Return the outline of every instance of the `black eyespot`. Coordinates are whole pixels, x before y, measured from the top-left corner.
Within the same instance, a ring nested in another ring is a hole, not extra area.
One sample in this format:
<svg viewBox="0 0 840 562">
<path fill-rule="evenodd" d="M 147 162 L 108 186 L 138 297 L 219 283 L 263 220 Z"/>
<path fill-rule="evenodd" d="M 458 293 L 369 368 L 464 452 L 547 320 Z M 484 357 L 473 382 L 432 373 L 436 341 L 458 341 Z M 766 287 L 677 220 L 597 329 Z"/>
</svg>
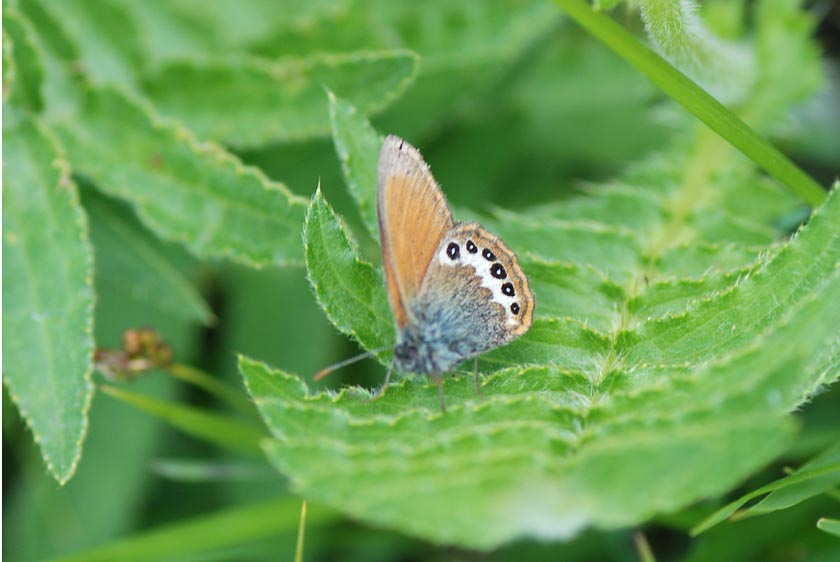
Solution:
<svg viewBox="0 0 840 562">
<path fill-rule="evenodd" d="M 484 249 L 482 253 L 482 255 L 486 260 L 490 261 L 494 261 L 496 258 L 494 254 L 488 249 Z"/>
<path fill-rule="evenodd" d="M 472 240 L 468 240 L 466 244 L 467 252 L 475 254 L 477 251 L 477 247 L 473 242 Z"/>
<path fill-rule="evenodd" d="M 449 258 L 453 260 L 457 259 L 460 254 L 460 250 L 459 245 L 453 242 L 448 245 L 446 252 Z"/>
<path fill-rule="evenodd" d="M 517 303 L 513 303 L 510 305 L 510 309 L 513 314 L 517 316 L 520 311 L 520 308 L 518 304 Z"/>
<path fill-rule="evenodd" d="M 491 273 L 495 278 L 500 279 L 505 279 L 507 276 L 506 272 L 503 266 L 498 263 L 494 263 L 490 269 Z"/>
<path fill-rule="evenodd" d="M 502 293 L 508 296 L 515 296 L 515 291 L 513 286 L 511 282 L 507 282 L 502 285 Z"/>
</svg>

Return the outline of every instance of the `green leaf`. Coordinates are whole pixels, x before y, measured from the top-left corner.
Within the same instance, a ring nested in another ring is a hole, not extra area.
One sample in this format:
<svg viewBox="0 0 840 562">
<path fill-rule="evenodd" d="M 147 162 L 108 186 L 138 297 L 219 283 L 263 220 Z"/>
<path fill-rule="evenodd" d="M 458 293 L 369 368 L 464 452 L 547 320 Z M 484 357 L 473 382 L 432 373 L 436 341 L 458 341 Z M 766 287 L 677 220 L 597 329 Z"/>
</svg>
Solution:
<svg viewBox="0 0 840 562">
<path fill-rule="evenodd" d="M 817 24 L 813 13 L 801 8 L 801 3 L 795 0 L 763 0 L 756 5 L 756 53 L 758 73 L 748 111 L 748 119 L 772 123 L 784 118 L 790 104 L 802 102 L 815 93 L 824 82 L 822 64 L 819 45 L 812 40 Z"/>
<path fill-rule="evenodd" d="M 762 514 L 790 507 L 824 492 L 840 483 L 840 445 L 836 445 L 804 465 L 792 474 L 746 494 L 718 510 L 695 526 L 691 531 L 691 535 L 697 535 L 720 523 L 731 516 L 750 500 L 768 494 L 765 498 L 744 512 L 741 516 Z"/>
<path fill-rule="evenodd" d="M 307 213 L 304 234 L 306 262 L 309 280 L 319 304 L 336 327 L 343 332 L 353 337 L 367 349 L 393 344 L 394 338 L 393 322 L 388 314 L 378 303 L 385 303 L 387 298 L 380 273 L 377 269 L 360 258 L 355 244 L 350 238 L 345 228 L 339 223 L 335 214 L 323 197 L 319 189 L 314 196 Z"/>
<path fill-rule="evenodd" d="M 365 113 L 378 112 L 400 95 L 415 78 L 419 62 L 418 56 L 410 51 L 388 51 L 313 55 L 305 58 L 270 61 L 255 59 L 224 61 L 170 63 L 144 81 L 145 91 L 164 115 L 175 117 L 182 121 L 201 137 L 217 140 L 241 147 L 257 146 L 274 141 L 298 141 L 316 136 L 326 135 L 329 131 L 329 115 L 327 101 L 323 93 L 325 87 L 350 100 Z"/>
<path fill-rule="evenodd" d="M 31 31 L 27 26 L 25 20 L 16 12 L 12 10 L 3 10 L 3 38 L 4 57 L 7 49 L 11 51 L 11 55 L 4 62 L 11 64 L 14 75 L 8 79 L 4 78 L 3 95 L 5 107 L 7 100 L 10 105 L 30 112 L 37 113 L 43 108 L 43 99 L 41 93 L 41 85 L 43 81 L 43 69 L 31 35 Z M 8 125 L 8 114 L 4 124 Z"/>
<path fill-rule="evenodd" d="M 120 560 L 127 561 L 159 560 L 165 557 L 169 559 L 183 559 L 189 556 L 209 552 L 227 546 L 240 545 L 246 542 L 287 532 L 294 532 L 298 525 L 300 514 L 300 499 L 280 499 L 231 509 L 163 525 L 143 533 L 128 537 L 72 555 L 53 558 L 50 562 L 87 562 Z M 308 521 L 312 525 L 325 524 L 336 518 L 332 511 L 309 505 Z"/>
<path fill-rule="evenodd" d="M 118 84 L 124 87 L 136 87 L 138 70 L 142 65 L 143 45 L 134 21 L 130 14 L 120 3 L 113 0 L 66 0 L 62 2 L 45 2 L 41 0 L 25 0 L 29 3 L 37 4 L 36 10 L 58 27 L 64 41 L 68 42 L 79 56 L 73 63 L 94 82 L 100 84 Z"/>
<path fill-rule="evenodd" d="M 156 475 L 173 481 L 187 483 L 208 483 L 222 481 L 252 481 L 277 482 L 278 478 L 277 473 L 263 461 L 221 461 L 214 459 L 199 460 L 193 459 L 169 458 L 160 458 L 152 460 L 148 469 Z"/>
<path fill-rule="evenodd" d="M 840 538 L 840 519 L 820 518 L 817 523 L 817 527 L 825 532 Z"/>
<path fill-rule="evenodd" d="M 96 186 L 107 194 L 130 202 L 145 225 L 162 238 L 182 243 L 197 256 L 207 258 L 228 257 L 251 266 L 296 264 L 301 261 L 299 233 L 305 210 L 305 201 L 291 194 L 284 185 L 269 181 L 259 170 L 245 166 L 234 156 L 213 143 L 198 143 L 189 131 L 158 119 L 147 106 L 111 88 L 92 88 L 86 97 L 84 109 L 78 117 L 61 125 L 59 130 L 74 168 L 94 181 Z"/>
<path fill-rule="evenodd" d="M 554 0 L 570 17 L 605 44 L 636 67 L 665 92 L 713 130 L 809 204 L 815 207 L 825 199 L 824 189 L 783 154 L 754 131 L 735 114 L 652 51 L 643 45 L 629 32 L 603 14 L 597 12 L 581 0 Z"/>
<path fill-rule="evenodd" d="M 34 31 L 32 39 L 37 45 L 44 66 L 43 84 L 44 114 L 47 119 L 65 115 L 76 110 L 80 97 L 81 87 L 79 66 L 78 62 L 81 56 L 76 46 L 61 26 L 58 19 L 49 9 L 54 3 L 43 4 L 38 0 L 23 0 L 19 2 L 19 10 L 26 18 Z"/>
<path fill-rule="evenodd" d="M 194 437 L 236 452 L 248 454 L 258 454 L 260 450 L 259 442 L 265 434 L 256 426 L 227 417 L 174 402 L 164 401 L 156 398 L 135 393 L 113 386 L 101 386 L 102 392 L 161 419 L 183 432 Z"/>
<path fill-rule="evenodd" d="M 157 308 L 178 318 L 208 325 L 215 323 L 215 317 L 199 293 L 161 251 L 158 245 L 137 225 L 136 221 L 103 197 L 92 195 L 85 200 L 85 207 L 91 217 L 91 235 L 97 259 L 96 280 L 98 286 L 107 286 L 115 292 L 123 292 L 128 297 Z"/>
<path fill-rule="evenodd" d="M 50 472 L 62 485 L 72 476 L 79 460 L 87 428 L 87 416 L 93 389 L 90 379 L 93 348 L 93 323 L 92 254 L 88 238 L 87 219 L 79 203 L 77 188 L 70 178 L 68 167 L 50 133 L 36 121 L 26 118 L 18 127 L 4 132 L 3 247 L 3 378 L 18 408 L 34 433 Z"/>
<path fill-rule="evenodd" d="M 243 358 L 239 369 L 276 440 L 265 450 L 301 494 L 367 521 L 431 539 L 487 549 L 519 536 L 568 537 L 589 524 L 608 529 L 632 524 L 726 490 L 784 449 L 793 428 L 787 414 L 840 375 L 840 343 L 836 326 L 840 296 L 840 196 L 835 192 L 789 243 L 772 245 L 781 233 L 774 225 L 778 216 L 790 212 L 792 198 L 775 189 L 710 133 L 701 131 L 693 139 L 632 169 L 623 179 L 581 198 L 526 213 L 499 211 L 487 224 L 520 251 L 538 302 L 533 328 L 521 338 L 481 357 L 483 398 L 476 396 L 469 374 L 446 382 L 447 414 L 440 414 L 434 385 L 420 377 L 406 377 L 373 403 L 362 388 L 315 394 L 295 376 Z M 317 299 L 333 323 L 368 349 L 394 344 L 385 291 L 376 267 L 364 262 L 340 221 L 318 193 L 310 206 L 305 233 L 308 271 Z M 365 130 L 363 121 L 345 111 L 346 130 Z M 349 162 L 369 167 L 371 157 L 358 156 Z M 369 200 L 374 191 L 369 187 L 355 196 Z"/>
<path fill-rule="evenodd" d="M 277 441 L 267 446 L 267 455 L 301 493 L 358 518 L 441 542 L 486 549 L 524 534 L 546 538 L 568 538 L 588 523 L 615 528 L 657 510 L 675 510 L 683 501 L 722 491 L 755 466 L 755 459 L 776 455 L 786 442 L 791 427 L 778 421 L 733 419 L 721 424 L 708 419 L 675 427 L 642 428 L 588 437 L 577 428 L 583 419 L 568 406 L 550 397 L 573 393 L 556 382 L 553 391 L 505 392 L 505 385 L 534 389 L 551 380 L 551 373 L 508 372 L 483 386 L 485 401 L 478 400 L 468 378 L 447 385 L 448 410 L 446 415 L 439 414 L 431 385 L 420 393 L 420 385 L 405 382 L 388 390 L 389 403 L 365 404 L 368 393 L 345 391 L 338 395 L 309 395 L 306 386 L 295 377 L 242 358 L 239 367 Z M 651 475 L 673 470 L 671 479 L 660 478 L 652 489 Z M 750 454 L 738 453 L 750 444 Z M 613 467 L 625 467 L 619 475 Z"/>
<path fill-rule="evenodd" d="M 728 102 L 740 101 L 754 82 L 756 68 L 748 46 L 724 39 L 714 34 L 708 27 L 698 11 L 697 3 L 690 0 L 679 2 L 659 2 L 655 0 L 633 0 L 633 5 L 638 8 L 647 33 L 659 52 L 668 60 L 717 97 Z"/>
<path fill-rule="evenodd" d="M 348 189 L 353 196 L 359 208 L 363 221 L 372 237 L 378 238 L 378 224 L 376 202 L 377 176 L 377 161 L 382 139 L 360 112 L 350 103 L 337 97 L 329 90 L 330 116 L 333 140 Z"/>
</svg>

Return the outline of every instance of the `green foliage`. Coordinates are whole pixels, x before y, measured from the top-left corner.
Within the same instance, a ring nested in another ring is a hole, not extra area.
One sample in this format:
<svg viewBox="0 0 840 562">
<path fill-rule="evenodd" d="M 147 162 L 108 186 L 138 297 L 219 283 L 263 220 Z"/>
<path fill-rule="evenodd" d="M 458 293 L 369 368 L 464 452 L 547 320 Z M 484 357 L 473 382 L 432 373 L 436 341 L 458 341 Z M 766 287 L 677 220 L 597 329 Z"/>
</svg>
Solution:
<svg viewBox="0 0 840 562">
<path fill-rule="evenodd" d="M 580 0 L 554 0 L 577 22 L 632 64 L 690 112 L 811 205 L 818 205 L 824 199 L 824 189 L 791 162 L 777 149 L 764 140 L 744 123 L 737 115 L 731 112 L 717 100 L 657 55 L 635 40 L 631 34 L 611 20 L 591 10 Z M 776 48 L 789 48 L 787 41 L 782 44 L 764 42 L 761 46 L 774 52 Z M 775 13 L 768 10 L 763 12 L 772 14 L 759 29 L 766 28 L 767 20 L 771 23 L 776 21 Z M 765 82 L 759 82 L 753 91 L 763 92 L 769 85 Z M 757 64 L 768 66 L 775 62 L 759 58 Z M 778 0 L 784 5 L 794 9 L 792 0 Z M 784 94 L 788 92 L 788 88 L 782 88 L 780 100 L 785 100 Z M 672 3 L 657 3 L 665 7 Z M 800 37 L 796 44 L 803 43 Z M 805 69 L 811 70 L 806 62 Z M 671 24 L 664 25 L 667 30 Z"/>
<path fill-rule="evenodd" d="M 367 113 L 382 109 L 408 86 L 417 72 L 418 57 L 408 51 L 384 51 L 380 52 L 360 52 L 343 55 L 322 55 L 301 59 L 282 59 L 276 62 L 249 59 L 210 63 L 205 66 L 196 65 L 194 61 L 169 64 L 147 79 L 144 90 L 165 115 L 175 116 L 203 138 L 214 139 L 238 146 L 257 146 L 273 141 L 293 141 L 328 134 L 329 122 L 323 87 L 329 88 L 348 98 Z"/>
<path fill-rule="evenodd" d="M 126 538 L 118 542 L 74 556 L 53 558 L 51 562 L 82 562 L 109 561 L 117 559 L 127 561 L 159 559 L 163 557 L 172 557 L 194 555 L 227 546 L 233 546 L 261 537 L 284 533 L 292 534 L 298 524 L 300 500 L 280 500 L 256 504 L 202 516 L 161 527 L 140 535 Z M 334 518 L 334 514 L 326 509 L 311 510 L 309 516 L 310 522 L 325 522 Z"/>
<path fill-rule="evenodd" d="M 231 450 L 247 454 L 256 454 L 259 450 L 259 442 L 265 434 L 256 426 L 177 403 L 167 402 L 147 396 L 136 394 L 113 386 L 103 386 L 100 390 L 104 393 L 142 410 L 167 422 L 176 428 L 199 439 L 205 440 Z"/>
<path fill-rule="evenodd" d="M 830 534 L 835 536 L 840 537 L 840 520 L 837 519 L 821 518 L 817 523 L 818 528 Z"/>
<path fill-rule="evenodd" d="M 11 11 L 4 11 L 3 15 L 4 27 L 3 31 L 4 61 L 4 110 L 18 108 L 37 112 L 44 106 L 40 90 L 40 85 L 43 79 L 43 72 L 32 42 L 31 35 L 24 22 L 18 15 Z M 7 112 L 4 126 L 10 122 L 9 116 Z"/>
<path fill-rule="evenodd" d="M 836 174 L 837 84 L 822 76 L 827 60 L 811 37 L 816 21 L 793 0 L 701 3 L 630 0 L 609 15 L 576 0 L 393 3 L 382 0 L 176 0 L 6 0 L 3 13 L 4 217 L 4 557 L 13 560 L 273 559 L 292 556 L 305 528 L 307 560 L 438 559 L 442 543 L 497 551 L 466 556 L 497 560 L 772 560 L 836 558 L 836 475 L 840 294 L 840 203 L 760 136 L 767 135 L 827 184 Z M 480 358 L 482 397 L 472 387 L 472 364 L 446 378 L 447 415 L 440 414 L 433 385 L 403 373 L 379 401 L 367 401 L 391 361 L 394 327 L 377 256 L 376 161 L 382 134 L 397 133 L 422 149 L 459 218 L 481 221 L 515 249 L 537 295 L 536 323 L 525 337 Z M 359 351 L 376 350 L 375 367 L 340 369 L 314 389 L 300 378 Z M 155 370 L 125 330 L 143 327 L 167 344 Z M 93 385 L 90 372 L 99 365 L 113 380 Z M 689 531 L 726 517 L 730 520 L 689 539 Z M 782 479 L 778 459 L 799 470 Z M 595 6 L 613 9 L 621 0 L 600 0 Z M 644 46 L 644 34 L 670 64 Z"/>
<path fill-rule="evenodd" d="M 160 243 L 147 237 L 132 215 L 96 193 L 89 193 L 85 200 L 85 207 L 91 219 L 91 236 L 96 253 L 100 255 L 96 269 L 97 285 L 106 286 L 116 292 L 125 292 L 125 297 L 141 301 L 183 320 L 211 324 L 215 322 L 213 313 L 198 291 L 180 271 L 169 262 Z"/>
<path fill-rule="evenodd" d="M 691 533 L 698 534 L 736 513 L 739 508 L 752 499 L 767 494 L 762 500 L 741 513 L 741 517 L 763 514 L 781 509 L 785 509 L 818 495 L 840 484 L 840 446 L 835 446 L 804 465 L 791 475 L 755 490 L 718 510 L 694 528 Z"/>
<path fill-rule="evenodd" d="M 330 111 L 331 123 L 336 152 L 340 161 L 348 189 L 357 203 L 366 229 L 374 238 L 378 236 L 378 223 L 376 211 L 377 159 L 382 139 L 366 120 L 359 118 L 356 108 L 352 104 L 337 98 L 333 93 L 329 92 Z"/>
<path fill-rule="evenodd" d="M 250 391 L 278 441 L 267 449 L 270 458 L 304 495 L 373 522 L 440 541 L 487 549 L 522 534 L 554 537 L 571 536 L 585 523 L 606 527 L 626 525 L 657 513 L 672 511 L 704 496 L 719 493 L 780 452 L 791 429 L 782 416 L 800 405 L 823 384 L 836 380 L 838 355 L 836 309 L 824 305 L 840 301 L 840 236 L 840 201 L 835 194 L 791 243 L 758 259 L 751 272 L 706 294 L 694 293 L 683 313 L 636 319 L 625 309 L 628 299 L 643 290 L 640 276 L 621 278 L 622 269 L 615 270 L 609 328 L 602 331 L 588 325 L 587 317 L 553 316 L 540 311 L 531 332 L 507 347 L 488 354 L 482 397 L 475 395 L 469 375 L 447 383 L 448 413 L 439 413 L 433 384 L 407 378 L 370 405 L 368 392 L 352 389 L 336 394 L 312 394 L 297 377 L 245 359 L 239 365 Z M 369 287 L 372 267 L 362 262 L 321 196 L 312 202 L 307 229 L 309 275 L 320 301 L 336 325 L 370 348 L 391 342 L 385 296 L 373 299 L 347 287 Z M 531 279 L 540 306 L 563 310 L 543 289 L 557 280 L 548 264 Z M 593 243 L 581 253 L 596 267 L 612 258 Z M 507 216 L 503 235 L 513 240 L 522 223 Z M 639 270 L 654 284 L 660 282 L 655 266 Z M 447 489 L 447 502 L 421 491 Z M 327 232 L 331 234 L 327 255 L 318 256 Z M 540 514 L 511 519 L 510 511 Z M 539 238 L 553 241 L 559 239 L 553 230 Z M 612 473 L 613 466 L 626 467 L 620 476 Z M 575 235 L 578 246 L 587 243 L 583 235 Z M 651 474 L 657 474 L 655 491 L 651 489 Z M 586 223 L 578 227 L 589 233 L 594 228 Z M 378 315 L 368 304 L 379 303 Z"/>
<path fill-rule="evenodd" d="M 229 257 L 253 266 L 300 262 L 299 230 L 304 210 L 303 203 L 282 185 L 269 180 L 257 170 L 243 166 L 237 158 L 213 143 L 199 143 L 188 130 L 157 120 L 147 107 L 113 88 L 92 88 L 86 94 L 79 116 L 70 122 L 62 122 L 58 129 L 71 163 L 78 172 L 91 179 L 106 194 L 124 199 L 132 203 L 141 221 L 161 237 L 182 243 L 199 257 Z"/>
<path fill-rule="evenodd" d="M 393 324 L 387 312 L 380 306 L 387 298 L 380 273 L 375 267 L 361 259 L 354 244 L 319 190 L 315 195 L 309 209 L 304 230 L 305 250 L 309 279 L 319 303 L 335 326 L 345 333 L 352 336 L 367 348 L 380 347 L 384 344 L 394 345 Z"/>
<path fill-rule="evenodd" d="M 81 445 L 87 429 L 87 414 L 93 390 L 91 380 L 93 343 L 92 332 L 93 301 L 92 280 L 93 265 L 86 218 L 79 205 L 77 188 L 54 140 L 38 121 L 26 118 L 16 128 L 3 130 L 6 135 L 3 152 L 5 185 L 3 191 L 3 326 L 3 379 L 40 446 L 49 469 L 59 482 L 65 483 L 73 474 L 81 454 Z"/>
</svg>

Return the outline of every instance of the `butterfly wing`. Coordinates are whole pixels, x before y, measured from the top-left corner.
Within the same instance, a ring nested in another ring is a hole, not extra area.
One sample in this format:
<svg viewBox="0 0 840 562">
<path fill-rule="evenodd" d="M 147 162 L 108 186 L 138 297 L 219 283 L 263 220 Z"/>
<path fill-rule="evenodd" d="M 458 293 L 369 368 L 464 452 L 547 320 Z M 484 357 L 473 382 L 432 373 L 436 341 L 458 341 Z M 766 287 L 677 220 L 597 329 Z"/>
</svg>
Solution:
<svg viewBox="0 0 840 562">
<path fill-rule="evenodd" d="M 422 320 L 419 324 L 424 332 L 418 337 L 430 347 L 430 364 L 434 370 L 447 371 L 465 359 L 506 343 L 525 333 L 533 323 L 534 299 L 527 279 L 514 253 L 497 237 L 476 223 L 457 224 L 443 236 L 424 279 L 414 312 Z"/>
<path fill-rule="evenodd" d="M 413 318 L 413 313 L 408 304 L 416 297 L 428 268 L 444 234 L 454 226 L 452 215 L 444 196 L 419 152 L 413 146 L 392 135 L 384 140 L 379 156 L 377 190 L 378 217 L 384 270 L 390 303 L 398 328 L 404 328 Z"/>
</svg>

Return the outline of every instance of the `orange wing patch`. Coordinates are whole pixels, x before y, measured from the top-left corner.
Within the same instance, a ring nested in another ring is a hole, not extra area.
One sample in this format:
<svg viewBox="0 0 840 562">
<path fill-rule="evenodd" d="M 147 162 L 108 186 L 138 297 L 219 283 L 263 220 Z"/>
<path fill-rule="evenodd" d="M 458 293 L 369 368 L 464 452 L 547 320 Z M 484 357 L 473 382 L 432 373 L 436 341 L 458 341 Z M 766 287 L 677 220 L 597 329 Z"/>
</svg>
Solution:
<svg viewBox="0 0 840 562">
<path fill-rule="evenodd" d="M 452 216 L 444 196 L 419 152 L 409 144 L 394 136 L 389 136 L 384 140 L 379 159 L 377 204 L 383 264 L 390 303 L 397 325 L 402 328 L 411 321 L 411 313 L 405 303 L 416 296 L 431 261 L 445 233 L 455 225 Z"/>
</svg>

